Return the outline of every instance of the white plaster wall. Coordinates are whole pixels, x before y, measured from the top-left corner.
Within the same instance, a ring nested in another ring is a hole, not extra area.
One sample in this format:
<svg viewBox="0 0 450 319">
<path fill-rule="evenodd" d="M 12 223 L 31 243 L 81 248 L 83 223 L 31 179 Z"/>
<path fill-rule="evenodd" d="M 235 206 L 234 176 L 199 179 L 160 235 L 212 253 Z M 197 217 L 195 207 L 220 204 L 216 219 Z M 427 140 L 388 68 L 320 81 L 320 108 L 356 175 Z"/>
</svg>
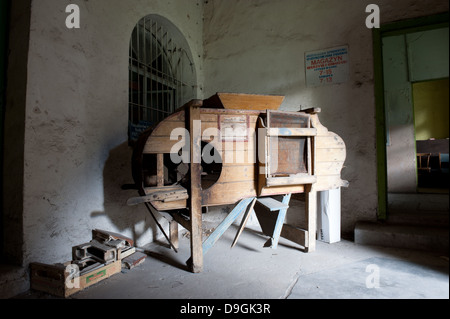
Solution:
<svg viewBox="0 0 450 319">
<path fill-rule="evenodd" d="M 281 94 L 287 96 L 281 109 L 290 110 L 313 107 L 322 107 L 321 121 L 329 130 L 341 136 L 347 144 L 347 160 L 341 176 L 350 182 L 350 188 L 342 190 L 342 231 L 351 233 L 357 220 L 375 220 L 377 215 L 377 184 L 376 139 L 372 31 L 366 28 L 366 6 L 374 2 L 363 0 L 278 0 L 208 0 L 205 5 L 204 37 L 205 57 L 204 65 L 205 75 L 204 91 L 206 97 L 218 92 L 233 92 L 267 94 Z M 304 57 L 305 52 L 329 48 L 348 44 L 350 57 L 350 77 L 347 83 L 308 89 L 305 82 Z M 381 23 L 433 14 L 448 11 L 448 0 L 430 1 L 404 0 L 398 1 L 380 0 L 375 2 L 381 10 Z"/>
<path fill-rule="evenodd" d="M 118 232 L 136 239 L 139 245 L 145 244 L 160 236 L 144 206 L 130 208 L 126 206 L 126 199 L 137 194 L 134 190 L 121 191 L 122 184 L 133 183 L 131 175 L 131 150 L 127 145 L 128 105 L 128 53 L 130 36 L 135 25 L 143 17 L 149 14 L 158 14 L 170 20 L 185 36 L 193 55 L 198 81 L 202 83 L 202 2 L 195 0 L 132 0 L 128 1 L 114 0 L 83 1 L 79 0 L 36 0 L 32 2 L 25 133 L 24 222 L 25 261 L 62 262 L 71 259 L 71 247 L 89 241 L 91 237 L 91 230 L 97 228 Z M 65 7 L 71 3 L 79 5 L 81 13 L 81 29 L 67 29 Z"/>
</svg>

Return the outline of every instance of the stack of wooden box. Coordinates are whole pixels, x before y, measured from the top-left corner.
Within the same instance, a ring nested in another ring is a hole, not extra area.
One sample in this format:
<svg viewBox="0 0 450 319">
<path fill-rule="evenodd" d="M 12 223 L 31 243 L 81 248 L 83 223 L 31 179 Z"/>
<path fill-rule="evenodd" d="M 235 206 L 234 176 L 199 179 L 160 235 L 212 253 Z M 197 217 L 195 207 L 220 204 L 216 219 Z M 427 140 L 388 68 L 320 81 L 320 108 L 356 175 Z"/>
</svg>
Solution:
<svg viewBox="0 0 450 319">
<path fill-rule="evenodd" d="M 146 255 L 136 251 L 133 240 L 119 234 L 96 229 L 92 231 L 92 239 L 90 242 L 72 247 L 72 261 L 64 263 L 50 265 L 39 263 L 33 263 L 30 265 L 31 271 L 31 289 L 48 293 L 56 296 L 65 298 L 107 278 L 118 273 L 124 268 L 131 269 L 142 263 L 145 259 Z"/>
</svg>

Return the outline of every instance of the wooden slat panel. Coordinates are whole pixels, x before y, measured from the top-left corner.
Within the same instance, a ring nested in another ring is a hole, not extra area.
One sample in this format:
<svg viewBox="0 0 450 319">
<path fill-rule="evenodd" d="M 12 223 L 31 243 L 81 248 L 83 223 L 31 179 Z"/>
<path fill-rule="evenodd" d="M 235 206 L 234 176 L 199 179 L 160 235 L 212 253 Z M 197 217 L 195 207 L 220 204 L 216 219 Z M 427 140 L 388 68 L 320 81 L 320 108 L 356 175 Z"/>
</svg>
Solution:
<svg viewBox="0 0 450 319">
<path fill-rule="evenodd" d="M 318 148 L 320 149 L 316 149 L 316 161 L 321 161 L 340 162 L 344 162 L 346 158 L 346 150 L 344 149 L 322 149 Z"/>
<path fill-rule="evenodd" d="M 178 140 L 174 141 L 170 141 L 170 137 L 150 137 L 145 145 L 143 152 L 143 154 L 152 154 L 167 153 L 171 153 L 173 146 L 177 144 Z"/>
<path fill-rule="evenodd" d="M 318 148 L 324 148 L 329 149 L 338 148 L 345 149 L 345 144 L 343 140 L 338 136 L 334 134 L 329 134 L 331 135 L 321 136 L 316 136 L 315 140 L 317 149 Z"/>
<path fill-rule="evenodd" d="M 314 185 L 314 190 L 318 191 L 322 191 L 326 190 L 335 189 L 342 187 L 348 187 L 349 183 L 347 181 L 343 180 L 342 180 L 340 175 L 332 175 L 328 176 L 317 176 L 317 181 Z"/>
<path fill-rule="evenodd" d="M 250 181 L 254 181 L 256 176 L 256 165 L 224 165 L 218 182 L 227 182 Z"/>
<path fill-rule="evenodd" d="M 201 121 L 204 122 L 211 122 L 218 123 L 218 114 L 205 113 L 201 113 L 200 118 Z"/>
<path fill-rule="evenodd" d="M 202 192 L 203 202 L 202 202 L 204 206 L 211 205 L 226 205 L 230 204 L 235 203 L 241 199 L 245 198 L 254 197 L 256 196 L 255 181 L 243 181 L 241 182 L 234 182 L 216 183 L 210 188 Z"/>
<path fill-rule="evenodd" d="M 159 136 L 166 136 L 170 138 L 172 131 L 176 129 L 185 129 L 185 122 L 177 121 L 168 121 L 164 120 L 161 124 L 157 126 L 151 135 L 152 137 Z"/>
<path fill-rule="evenodd" d="M 338 175 L 340 174 L 343 167 L 343 163 L 341 162 L 321 162 L 317 161 L 316 164 L 316 168 L 315 172 L 317 176 L 330 175 Z"/>
<path fill-rule="evenodd" d="M 257 155 L 255 151 L 250 149 L 251 150 L 236 150 L 230 151 L 226 150 L 221 153 L 222 162 L 225 166 L 225 164 L 229 165 L 234 164 L 240 165 L 247 164 L 255 164 L 257 159 Z"/>
<path fill-rule="evenodd" d="M 164 121 L 169 121 L 184 122 L 185 120 L 185 111 L 184 110 L 174 113 L 166 118 Z"/>
</svg>

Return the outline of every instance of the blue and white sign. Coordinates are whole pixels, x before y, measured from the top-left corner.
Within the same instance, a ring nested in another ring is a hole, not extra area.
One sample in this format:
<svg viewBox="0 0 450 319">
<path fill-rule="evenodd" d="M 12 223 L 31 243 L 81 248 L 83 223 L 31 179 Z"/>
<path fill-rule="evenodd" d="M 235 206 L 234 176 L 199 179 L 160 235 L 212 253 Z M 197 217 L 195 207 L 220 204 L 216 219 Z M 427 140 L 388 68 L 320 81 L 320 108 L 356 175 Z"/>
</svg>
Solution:
<svg viewBox="0 0 450 319">
<path fill-rule="evenodd" d="M 349 77 L 349 58 L 348 45 L 324 50 L 305 53 L 305 63 L 306 83 L 308 87 L 313 87 L 347 82 Z"/>
</svg>

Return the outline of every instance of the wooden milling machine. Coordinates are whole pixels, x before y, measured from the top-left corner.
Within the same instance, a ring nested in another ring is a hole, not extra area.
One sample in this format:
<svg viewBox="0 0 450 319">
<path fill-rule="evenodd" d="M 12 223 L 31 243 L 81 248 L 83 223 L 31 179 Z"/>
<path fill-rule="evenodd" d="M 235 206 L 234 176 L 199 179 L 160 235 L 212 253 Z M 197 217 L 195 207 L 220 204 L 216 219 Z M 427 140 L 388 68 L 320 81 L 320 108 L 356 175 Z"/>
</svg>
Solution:
<svg viewBox="0 0 450 319">
<path fill-rule="evenodd" d="M 238 217 L 244 214 L 233 245 L 235 245 L 255 205 L 261 205 L 257 216 L 263 232 L 270 237 L 266 245 L 276 249 L 280 235 L 304 247 L 305 252 L 315 251 L 316 232 L 317 192 L 349 186 L 348 182 L 341 179 L 341 172 L 346 156 L 346 149 L 344 141 L 321 124 L 318 116 L 320 109 L 316 108 L 294 112 L 279 111 L 284 96 L 218 93 L 207 100 L 192 100 L 155 126 L 142 133 L 135 147 L 132 162 L 134 181 L 139 191 L 139 196 L 129 199 L 128 205 L 145 204 L 173 249 L 178 250 L 178 224 L 190 231 L 191 257 L 187 262 L 192 272 L 201 272 L 203 268 L 203 256 Z M 223 222 L 204 240 L 202 234 L 202 213 L 210 206 L 235 205 Z M 292 194 L 304 194 L 307 226 L 304 230 L 284 223 Z M 169 220 L 169 236 L 165 233 L 155 216 L 158 212 Z M 281 197 L 281 201 L 273 199 Z"/>
</svg>

